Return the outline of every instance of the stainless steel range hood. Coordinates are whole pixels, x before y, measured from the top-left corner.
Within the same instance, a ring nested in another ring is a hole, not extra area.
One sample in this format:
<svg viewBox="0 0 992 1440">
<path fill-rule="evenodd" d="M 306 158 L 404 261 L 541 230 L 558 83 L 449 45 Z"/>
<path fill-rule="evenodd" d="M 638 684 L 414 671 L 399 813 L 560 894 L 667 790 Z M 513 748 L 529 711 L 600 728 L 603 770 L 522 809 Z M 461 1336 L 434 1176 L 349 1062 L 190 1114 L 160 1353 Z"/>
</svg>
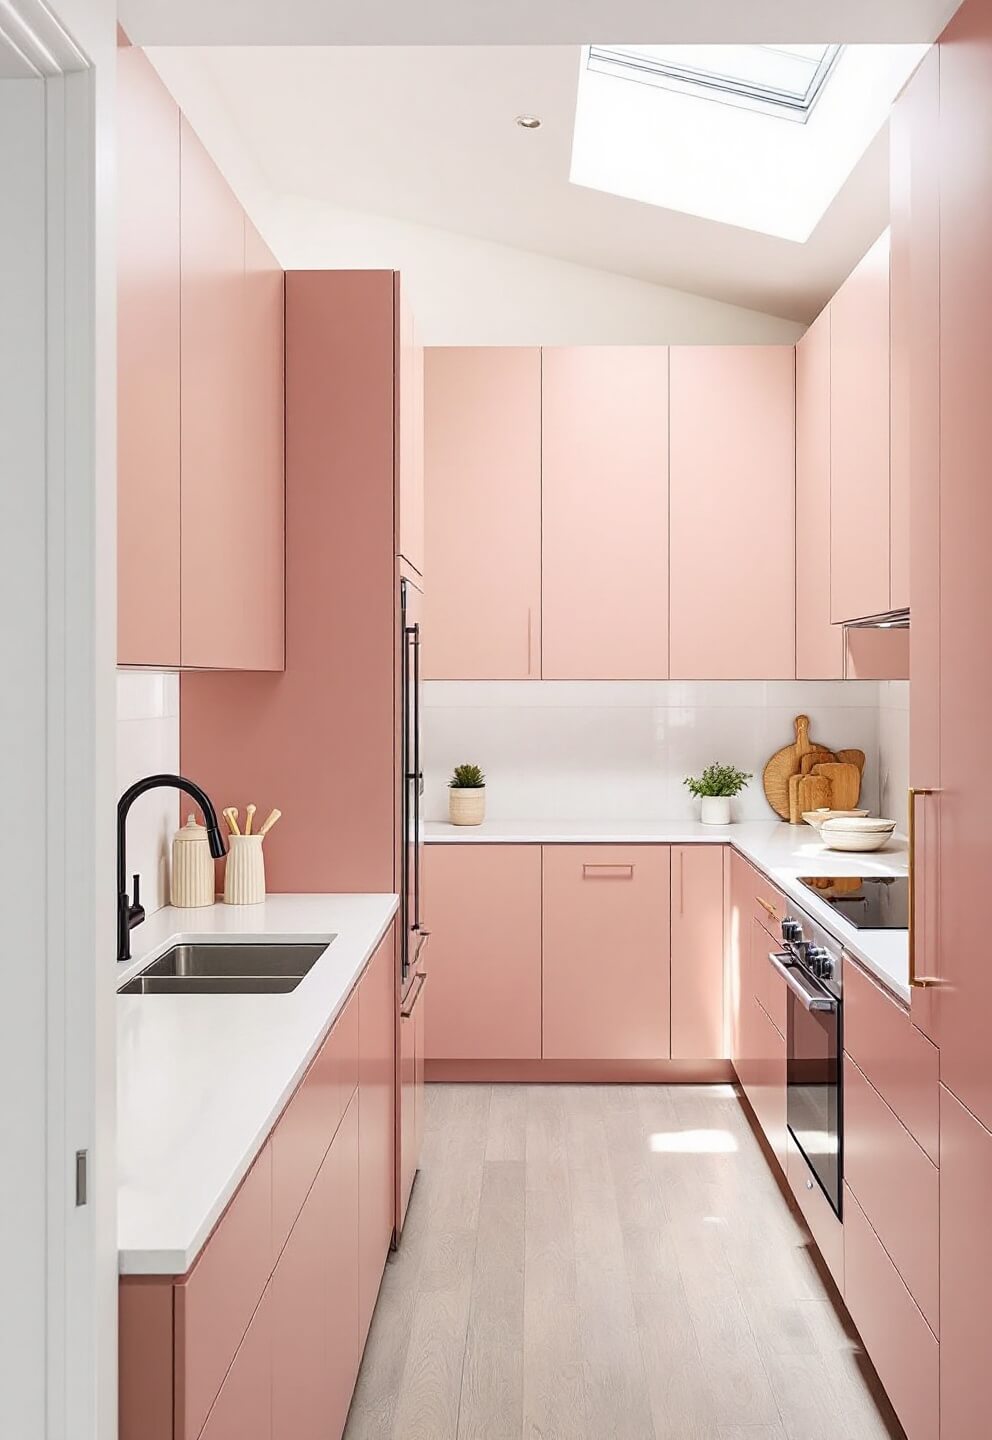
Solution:
<svg viewBox="0 0 992 1440">
<path fill-rule="evenodd" d="M 910 608 L 903 608 L 858 620 L 844 623 L 844 630 L 881 629 L 910 629 Z"/>
</svg>

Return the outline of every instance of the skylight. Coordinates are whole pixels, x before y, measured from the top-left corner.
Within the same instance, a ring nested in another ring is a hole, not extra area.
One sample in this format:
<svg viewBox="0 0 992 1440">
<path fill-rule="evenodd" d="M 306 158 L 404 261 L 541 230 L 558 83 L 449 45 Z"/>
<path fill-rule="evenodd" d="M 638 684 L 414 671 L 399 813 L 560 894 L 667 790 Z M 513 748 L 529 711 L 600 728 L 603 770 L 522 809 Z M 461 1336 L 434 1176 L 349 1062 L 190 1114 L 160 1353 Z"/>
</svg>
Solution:
<svg viewBox="0 0 992 1440">
<path fill-rule="evenodd" d="M 842 47 L 836 44 L 800 44 L 756 45 L 686 45 L 590 46 L 588 67 L 592 70 L 770 114 L 803 123 L 809 115 Z"/>
<path fill-rule="evenodd" d="M 601 45 L 586 47 L 581 56 L 570 174 L 571 182 L 649 204 L 799 242 L 806 241 L 887 118 L 893 101 L 930 47 L 926 45 Z"/>
</svg>

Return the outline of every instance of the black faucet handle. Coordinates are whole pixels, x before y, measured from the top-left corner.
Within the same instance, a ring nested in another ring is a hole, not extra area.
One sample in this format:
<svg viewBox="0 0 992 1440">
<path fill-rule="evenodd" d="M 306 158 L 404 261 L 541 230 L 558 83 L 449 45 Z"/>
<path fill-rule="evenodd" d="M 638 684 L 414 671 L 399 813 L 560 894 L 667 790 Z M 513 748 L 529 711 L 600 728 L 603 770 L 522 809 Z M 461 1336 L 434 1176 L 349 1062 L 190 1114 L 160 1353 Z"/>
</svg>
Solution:
<svg viewBox="0 0 992 1440">
<path fill-rule="evenodd" d="M 140 906 L 140 874 L 136 872 L 133 876 L 133 887 L 131 899 L 132 906 L 136 908 Z"/>
<path fill-rule="evenodd" d="M 145 911 L 140 902 L 140 876 L 136 872 L 133 876 L 133 895 L 128 908 L 128 929 L 132 928 L 142 923 L 145 918 Z"/>
</svg>

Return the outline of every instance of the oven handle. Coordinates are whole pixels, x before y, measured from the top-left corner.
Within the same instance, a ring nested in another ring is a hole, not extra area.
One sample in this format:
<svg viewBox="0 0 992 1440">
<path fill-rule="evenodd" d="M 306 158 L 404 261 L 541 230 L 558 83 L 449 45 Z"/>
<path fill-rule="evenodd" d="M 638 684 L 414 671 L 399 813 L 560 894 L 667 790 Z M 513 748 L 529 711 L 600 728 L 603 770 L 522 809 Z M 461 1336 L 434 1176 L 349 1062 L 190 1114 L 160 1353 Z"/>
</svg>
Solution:
<svg viewBox="0 0 992 1440">
<path fill-rule="evenodd" d="M 807 1012 L 831 1012 L 836 1010 L 837 1002 L 832 997 L 805 985 L 796 972 L 796 966 L 786 963 L 787 957 L 771 952 L 767 955 L 769 962 L 779 974 Z"/>
</svg>

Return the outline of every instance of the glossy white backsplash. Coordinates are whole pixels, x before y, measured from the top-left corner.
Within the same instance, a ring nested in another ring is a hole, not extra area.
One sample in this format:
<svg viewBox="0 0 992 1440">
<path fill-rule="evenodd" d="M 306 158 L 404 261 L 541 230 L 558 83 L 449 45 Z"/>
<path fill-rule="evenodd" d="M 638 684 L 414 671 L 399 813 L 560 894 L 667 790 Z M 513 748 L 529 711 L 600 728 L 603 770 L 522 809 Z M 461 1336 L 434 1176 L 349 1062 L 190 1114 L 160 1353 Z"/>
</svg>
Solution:
<svg viewBox="0 0 992 1440">
<path fill-rule="evenodd" d="M 879 745 L 880 813 L 897 820 L 900 831 L 906 829 L 909 777 L 909 681 L 888 681 L 879 683 Z"/>
<path fill-rule="evenodd" d="M 136 780 L 150 774 L 163 772 L 176 773 L 179 769 L 179 675 L 174 672 L 133 671 L 120 670 L 117 675 L 117 769 L 118 795 Z M 173 788 L 152 791 L 140 797 L 131 808 L 127 829 L 128 888 L 135 871 L 141 876 L 141 899 L 149 914 L 168 903 L 170 846 L 180 815 L 180 797 Z"/>
<path fill-rule="evenodd" d="M 433 681 L 424 686 L 425 808 L 427 820 L 447 820 L 446 784 L 455 763 L 477 762 L 487 773 L 487 814 L 494 819 L 698 819 L 698 805 L 682 782 L 716 760 L 754 772 L 755 779 L 734 803 L 735 819 L 773 819 L 761 787 L 761 770 L 773 752 L 793 739 L 795 714 L 809 713 L 813 738 L 831 747 L 864 749 L 867 760 L 862 802 L 874 811 L 880 806 L 880 685 L 872 681 L 800 682 L 775 681 L 689 682 L 450 682 Z M 891 794 L 901 783 L 902 712 L 893 693 L 886 711 L 885 772 Z"/>
</svg>

